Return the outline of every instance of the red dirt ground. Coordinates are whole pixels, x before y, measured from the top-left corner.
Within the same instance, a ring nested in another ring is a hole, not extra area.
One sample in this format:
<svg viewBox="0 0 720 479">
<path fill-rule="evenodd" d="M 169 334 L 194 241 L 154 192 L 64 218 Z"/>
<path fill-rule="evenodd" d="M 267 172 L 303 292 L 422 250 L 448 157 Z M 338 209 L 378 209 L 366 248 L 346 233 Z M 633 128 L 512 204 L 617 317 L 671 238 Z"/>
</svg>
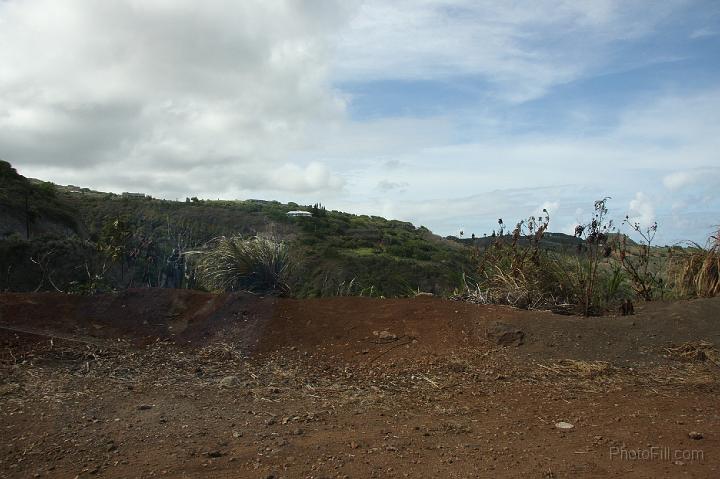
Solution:
<svg viewBox="0 0 720 479">
<path fill-rule="evenodd" d="M 292 300 L 238 294 L 218 295 L 182 290 L 132 290 L 116 294 L 89 297 L 54 294 L 0 293 L 0 478 L 21 477 L 353 477 L 720 477 L 720 364 L 715 345 L 720 345 L 720 298 L 638 305 L 635 317 L 581 318 L 446 301 L 434 298 L 392 299 L 345 298 Z M 524 339 L 506 347 L 488 335 L 499 321 L 508 332 L 523 331 Z M 558 420 L 574 424 L 570 431 L 556 428 Z"/>
</svg>

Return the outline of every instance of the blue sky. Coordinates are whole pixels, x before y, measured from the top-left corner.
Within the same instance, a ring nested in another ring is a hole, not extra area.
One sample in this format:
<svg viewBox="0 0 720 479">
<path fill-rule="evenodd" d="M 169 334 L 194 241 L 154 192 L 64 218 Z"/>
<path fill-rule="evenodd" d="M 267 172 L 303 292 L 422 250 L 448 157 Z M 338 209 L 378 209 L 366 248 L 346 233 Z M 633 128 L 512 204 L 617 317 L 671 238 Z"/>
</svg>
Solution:
<svg viewBox="0 0 720 479">
<path fill-rule="evenodd" d="M 491 232 L 499 216 L 511 223 L 546 208 L 552 213 L 551 230 L 567 232 L 588 217 L 594 200 L 610 195 L 610 210 L 618 220 L 627 215 L 644 224 L 659 221 L 658 242 L 704 241 L 720 221 L 720 5 L 712 1 L 537 0 L 508 2 L 455 0 L 277 1 L 175 1 L 6 0 L 0 3 L 0 88 L 0 154 L 26 175 L 113 191 L 145 191 L 161 197 L 267 198 L 304 203 L 322 202 L 331 208 L 409 220 L 443 234 Z"/>
<path fill-rule="evenodd" d="M 498 215 L 514 221 L 550 205 L 555 230 L 571 231 L 573 225 L 588 215 L 594 199 L 611 195 L 610 208 L 619 221 L 627 214 L 644 224 L 660 222 L 659 241 L 704 240 L 718 222 L 720 206 L 718 195 L 720 159 L 714 149 L 717 143 L 710 138 L 718 126 L 717 100 L 720 75 L 720 8 L 711 2 L 677 2 L 657 10 L 653 3 L 578 2 L 578 10 L 558 14 L 544 22 L 518 18 L 514 12 L 472 3 L 458 15 L 442 17 L 442 2 L 423 2 L 432 12 L 418 30 L 408 26 L 402 36 L 378 32 L 377 36 L 404 37 L 410 45 L 421 45 L 398 61 L 410 67 L 392 75 L 372 70 L 372 60 L 367 61 L 368 72 L 357 79 L 344 78 L 335 85 L 351 98 L 348 111 L 354 122 L 371 124 L 388 118 L 418 120 L 438 125 L 437 144 L 406 158 L 406 170 L 423 169 L 424 173 L 398 171 L 398 198 L 416 196 L 413 185 L 420 183 L 428 198 L 438 203 L 441 214 L 433 214 L 423 198 L 413 198 L 413 218 L 433 217 L 435 229 L 446 232 L 454 228 L 480 233 L 490 231 Z M 430 31 L 444 44 L 459 39 L 459 56 L 483 43 L 496 41 L 505 46 L 470 64 L 424 48 L 419 37 Z M 395 204 L 386 200 L 387 187 L 376 201 L 394 212 Z M 538 82 L 526 77 L 523 67 L 535 72 Z M 486 14 L 503 21 L 476 20 Z"/>
</svg>

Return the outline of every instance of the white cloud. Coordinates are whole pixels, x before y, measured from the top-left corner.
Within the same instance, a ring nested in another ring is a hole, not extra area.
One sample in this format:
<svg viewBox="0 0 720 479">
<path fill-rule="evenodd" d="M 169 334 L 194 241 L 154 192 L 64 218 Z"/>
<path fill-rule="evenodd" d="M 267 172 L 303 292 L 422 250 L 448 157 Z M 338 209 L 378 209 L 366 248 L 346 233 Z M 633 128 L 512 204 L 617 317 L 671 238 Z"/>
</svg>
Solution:
<svg viewBox="0 0 720 479">
<path fill-rule="evenodd" d="M 691 173 L 684 171 L 676 172 L 666 175 L 663 179 L 663 183 L 665 187 L 671 190 L 676 190 L 684 187 L 693 183 L 694 181 L 693 175 Z"/>
<path fill-rule="evenodd" d="M 404 0 L 396 1 L 370 0 L 363 2 L 358 15 L 353 18 L 349 30 L 342 33 L 337 54 L 337 78 L 347 81 L 383 80 L 388 78 L 418 80 L 478 76 L 488 82 L 488 87 L 496 96 L 512 102 L 521 102 L 541 96 L 553 86 L 576 79 L 589 70 L 604 65 L 609 57 L 609 48 L 613 43 L 639 37 L 652 32 L 658 22 L 667 17 L 679 3 L 674 1 L 648 7 L 641 2 L 628 2 L 617 0 L 597 0 L 581 2 L 558 0 L 506 2 L 467 0 Z"/>
<path fill-rule="evenodd" d="M 560 210 L 560 203 L 557 201 L 545 201 L 541 206 L 537 208 L 535 215 L 542 218 L 545 214 L 545 210 L 551 218 L 554 214 Z"/>
<path fill-rule="evenodd" d="M 299 193 L 308 193 L 320 191 L 335 190 L 339 189 L 344 185 L 344 180 L 340 177 L 331 173 L 326 165 L 318 162 L 313 162 L 303 169 L 291 164 L 287 164 L 276 170 L 272 171 L 268 178 L 272 181 L 264 187 L 267 189 L 276 189 L 289 191 Z"/>
<path fill-rule="evenodd" d="M 673 191 L 686 189 L 689 187 L 704 187 L 717 190 L 720 185 L 720 167 L 714 168 L 699 168 L 688 170 L 675 171 L 667 175 L 663 178 L 663 183 L 666 188 Z"/>
<path fill-rule="evenodd" d="M 689 37 L 692 39 L 696 39 L 716 36 L 720 34 L 720 30 L 704 27 L 692 31 Z"/>
<path fill-rule="evenodd" d="M 387 193 L 393 191 L 404 192 L 409 185 L 407 182 L 395 182 L 384 179 L 378 182 L 376 189 L 383 193 Z"/>
<path fill-rule="evenodd" d="M 656 221 L 655 208 L 653 202 L 647 195 L 642 192 L 637 192 L 634 198 L 629 203 L 628 217 L 631 223 L 638 223 L 643 229 L 650 226 Z"/>
<path fill-rule="evenodd" d="M 327 78 L 331 34 L 345 22 L 349 13 L 339 2 L 251 1 L 208 0 L 201 5 L 188 0 L 150 2 L 127 0 L 113 2 L 36 0 L 31 2 L 13 0 L 0 3 L 0 139 L 3 157 L 20 167 L 22 172 L 36 177 L 49 172 L 57 183 L 84 180 L 86 185 L 116 190 L 153 187 L 156 194 L 184 196 L 185 192 L 232 197 L 251 190 L 318 191 L 337 189 L 343 181 L 318 162 L 290 159 L 291 153 L 308 147 L 307 128 L 344 118 L 344 101 L 331 87 Z"/>
<path fill-rule="evenodd" d="M 409 182 L 404 196 L 378 206 L 380 200 L 353 201 L 339 200 L 338 205 L 357 211 L 390 212 L 393 216 L 424 224 L 441 233 L 450 234 L 462 226 L 468 231 L 491 231 L 496 216 L 517 219 L 537 213 L 538 206 L 547 201 L 551 215 L 551 230 L 571 232 L 570 226 L 588 219 L 584 213 L 596 199 L 611 195 L 610 210 L 617 223 L 628 213 L 626 209 L 633 200 L 633 217 L 644 223 L 656 218 L 661 226 L 657 238 L 672 241 L 687 238 L 688 234 L 672 216 L 703 213 L 708 223 L 720 213 L 720 168 L 708 166 L 718 163 L 718 135 L 712 131 L 720 119 L 720 96 L 716 89 L 687 95 L 674 94 L 625 110 L 617 124 L 593 134 L 553 133 L 507 134 L 503 125 L 484 133 L 482 140 L 470 143 L 452 143 L 444 133 L 433 135 L 431 131 L 432 119 L 426 119 L 429 133 L 423 133 L 424 141 L 436 141 L 435 145 L 416 144 L 408 128 L 385 123 L 386 128 L 375 130 L 372 137 L 378 149 L 366 142 L 361 154 L 349 161 L 354 165 L 362 163 L 362 171 L 350 176 L 347 187 L 352 197 L 362 198 L 376 186 L 379 177 L 391 182 Z M 398 152 L 392 164 L 403 168 L 387 169 L 382 146 L 387 135 Z M 493 194 L 495 190 L 508 191 L 515 187 L 512 201 L 497 201 L 507 193 Z M 656 124 L 662 132 L 655 134 Z M 445 117 L 438 122 L 444 126 Z M 467 201 L 477 197 L 483 200 Z"/>
<path fill-rule="evenodd" d="M 615 140 L 640 145 L 657 145 L 659 150 L 673 152 L 682 151 L 686 155 L 676 155 L 675 164 L 682 163 L 686 166 L 693 166 L 685 163 L 690 156 L 698 157 L 699 152 L 704 155 L 699 166 L 703 166 L 717 161 L 717 148 L 701 151 L 695 147 L 699 146 L 705 148 L 712 145 L 720 148 L 720 138 L 716 133 L 720 128 L 720 115 L 718 111 L 720 104 L 720 90 L 717 86 L 705 90 L 681 93 L 672 91 L 664 92 L 645 104 L 635 106 L 623 112 L 615 134 Z"/>
</svg>

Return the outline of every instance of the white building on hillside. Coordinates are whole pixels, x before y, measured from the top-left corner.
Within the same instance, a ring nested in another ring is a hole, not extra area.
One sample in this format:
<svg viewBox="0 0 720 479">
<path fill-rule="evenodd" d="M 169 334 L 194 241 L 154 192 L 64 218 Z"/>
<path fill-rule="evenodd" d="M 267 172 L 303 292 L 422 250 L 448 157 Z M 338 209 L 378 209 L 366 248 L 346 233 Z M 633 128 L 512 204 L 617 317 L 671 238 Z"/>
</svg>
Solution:
<svg viewBox="0 0 720 479">
<path fill-rule="evenodd" d="M 286 215 L 293 217 L 312 217 L 312 213 L 307 211 L 297 210 L 293 211 L 289 211 Z"/>
</svg>

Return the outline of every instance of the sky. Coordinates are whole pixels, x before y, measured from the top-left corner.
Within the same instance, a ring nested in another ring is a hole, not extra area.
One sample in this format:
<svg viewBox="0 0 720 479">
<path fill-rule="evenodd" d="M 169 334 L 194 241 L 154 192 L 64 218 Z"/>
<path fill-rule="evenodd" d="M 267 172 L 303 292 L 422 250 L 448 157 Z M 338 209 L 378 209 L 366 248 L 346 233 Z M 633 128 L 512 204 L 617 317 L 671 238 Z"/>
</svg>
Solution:
<svg viewBox="0 0 720 479">
<path fill-rule="evenodd" d="M 507 225 L 547 209 L 551 217 L 550 231 L 569 232 L 590 217 L 594 201 L 604 197 L 618 225 L 626 215 L 645 226 L 658 221 L 658 244 L 689 240 L 704 242 L 720 223 L 720 1 L 549 0 L 511 1 L 455 0 L 204 0 L 0 0 L 0 156 L 25 176 L 117 192 L 145 192 L 161 198 L 270 199 L 308 204 L 320 202 L 332 209 L 411 221 L 443 235 L 491 233 L 500 217 Z"/>
</svg>

